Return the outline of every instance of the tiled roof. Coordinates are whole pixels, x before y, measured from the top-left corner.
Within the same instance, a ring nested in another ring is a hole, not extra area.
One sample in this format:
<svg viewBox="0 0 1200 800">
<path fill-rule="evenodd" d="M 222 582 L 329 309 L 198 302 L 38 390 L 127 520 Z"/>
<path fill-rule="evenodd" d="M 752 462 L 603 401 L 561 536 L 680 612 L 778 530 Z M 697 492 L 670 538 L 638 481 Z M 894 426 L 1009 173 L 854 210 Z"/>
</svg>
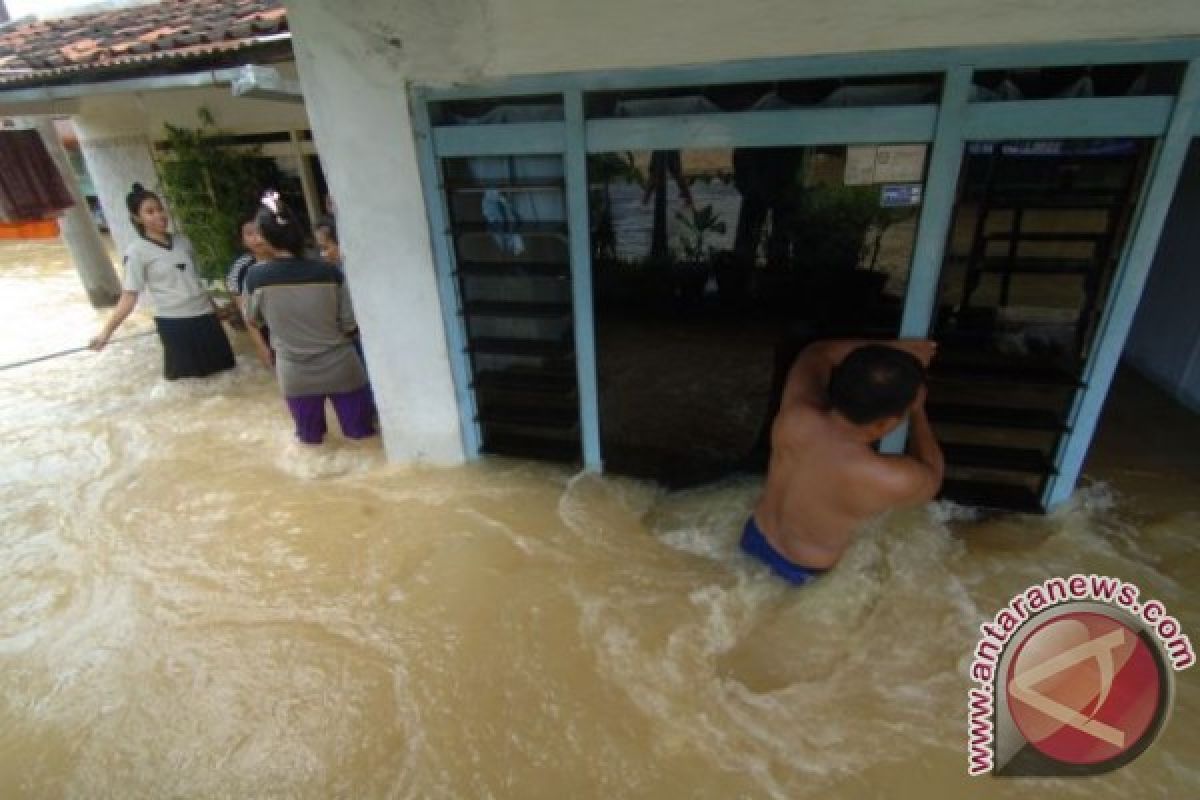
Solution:
<svg viewBox="0 0 1200 800">
<path fill-rule="evenodd" d="M 288 32 L 286 12 L 280 0 L 165 0 L 156 3 L 29 23 L 0 31 L 0 85 L 33 84 L 85 79 L 116 69 L 134 69 L 153 75 L 164 62 L 205 59 L 257 44 L 258 38 Z"/>
</svg>

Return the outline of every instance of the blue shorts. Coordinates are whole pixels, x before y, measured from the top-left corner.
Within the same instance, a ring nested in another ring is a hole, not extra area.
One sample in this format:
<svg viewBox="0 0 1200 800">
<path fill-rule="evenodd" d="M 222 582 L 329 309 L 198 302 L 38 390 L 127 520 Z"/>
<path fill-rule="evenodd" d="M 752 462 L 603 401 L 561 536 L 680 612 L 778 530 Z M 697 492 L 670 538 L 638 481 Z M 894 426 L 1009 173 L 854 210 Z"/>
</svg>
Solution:
<svg viewBox="0 0 1200 800">
<path fill-rule="evenodd" d="M 746 553 L 760 560 L 772 569 L 776 574 L 795 586 L 803 586 L 828 570 L 811 568 L 798 565 L 788 560 L 775 549 L 760 530 L 753 516 L 751 516 L 745 526 L 740 543 L 741 549 Z"/>
</svg>

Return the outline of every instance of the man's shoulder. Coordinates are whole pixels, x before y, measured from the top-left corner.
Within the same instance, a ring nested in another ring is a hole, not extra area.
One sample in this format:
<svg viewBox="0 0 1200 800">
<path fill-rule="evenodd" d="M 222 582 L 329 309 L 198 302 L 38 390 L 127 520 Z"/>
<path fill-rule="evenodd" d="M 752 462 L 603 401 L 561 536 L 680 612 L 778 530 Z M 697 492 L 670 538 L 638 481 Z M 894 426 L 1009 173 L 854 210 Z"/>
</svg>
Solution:
<svg viewBox="0 0 1200 800">
<path fill-rule="evenodd" d="M 808 451 L 814 448 L 834 450 L 840 450 L 845 443 L 826 410 L 808 403 L 792 403 L 781 409 L 772 428 L 772 439 L 774 443 L 803 448 Z"/>
<path fill-rule="evenodd" d="M 814 428 L 823 427 L 828 422 L 827 415 L 824 410 L 806 402 L 794 402 L 781 407 L 776 420 L 789 427 L 798 426 L 806 428 Z"/>
<path fill-rule="evenodd" d="M 856 473 L 863 486 L 869 486 L 882 505 L 887 508 L 910 502 L 915 494 L 926 484 L 928 478 L 926 466 L 907 455 L 880 454 L 872 451 L 869 456 L 856 465 Z"/>
</svg>

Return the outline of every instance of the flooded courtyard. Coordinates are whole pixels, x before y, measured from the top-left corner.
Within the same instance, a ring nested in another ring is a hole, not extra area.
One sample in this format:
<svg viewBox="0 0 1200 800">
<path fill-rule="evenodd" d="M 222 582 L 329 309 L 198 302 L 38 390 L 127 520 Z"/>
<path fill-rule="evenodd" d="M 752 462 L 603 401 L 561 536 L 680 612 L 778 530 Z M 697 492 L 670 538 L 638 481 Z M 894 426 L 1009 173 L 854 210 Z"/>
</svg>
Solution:
<svg viewBox="0 0 1200 800">
<path fill-rule="evenodd" d="M 674 494 L 645 482 L 500 459 L 449 469 L 387 466 L 377 441 L 348 442 L 334 432 L 319 449 L 296 445 L 274 380 L 235 333 L 238 369 L 210 380 L 166 383 L 151 321 L 139 312 L 101 355 L 82 351 L 0 373 L 0 798 L 661 798 L 1194 797 L 1200 795 L 1200 669 L 1178 673 L 1174 711 L 1160 740 L 1136 762 L 1104 777 L 1067 781 L 966 778 L 966 674 L 980 624 L 1022 588 L 1051 576 L 1090 571 L 1122 578 L 1161 600 L 1193 637 L 1200 635 L 1200 423 L 1133 376 L 1121 376 L 1082 488 L 1068 506 L 1048 518 L 977 518 L 944 504 L 893 514 L 869 528 L 835 571 L 808 589 L 792 590 L 741 555 L 735 543 L 761 484 L 750 476 Z M 80 346 L 100 324 L 58 244 L 0 244 L 0 365 Z"/>
</svg>

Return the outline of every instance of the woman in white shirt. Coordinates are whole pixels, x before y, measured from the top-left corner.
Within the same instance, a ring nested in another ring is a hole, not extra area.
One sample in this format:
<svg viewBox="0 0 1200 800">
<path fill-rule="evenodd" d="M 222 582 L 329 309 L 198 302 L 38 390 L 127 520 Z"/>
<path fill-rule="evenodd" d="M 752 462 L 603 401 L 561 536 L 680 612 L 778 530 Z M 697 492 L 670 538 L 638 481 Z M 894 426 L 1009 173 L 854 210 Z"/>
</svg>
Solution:
<svg viewBox="0 0 1200 800">
<path fill-rule="evenodd" d="M 122 295 L 112 315 L 90 345 L 96 351 L 103 349 L 112 335 L 133 310 L 142 291 L 148 292 L 155 308 L 155 324 L 163 346 L 165 378 L 201 377 L 234 367 L 235 361 L 229 342 L 216 314 L 215 306 L 197 274 L 191 243 L 183 235 L 169 233 L 167 214 L 159 197 L 136 182 L 126 199 L 129 212 L 140 237 L 127 248 L 124 258 L 125 271 Z"/>
</svg>

